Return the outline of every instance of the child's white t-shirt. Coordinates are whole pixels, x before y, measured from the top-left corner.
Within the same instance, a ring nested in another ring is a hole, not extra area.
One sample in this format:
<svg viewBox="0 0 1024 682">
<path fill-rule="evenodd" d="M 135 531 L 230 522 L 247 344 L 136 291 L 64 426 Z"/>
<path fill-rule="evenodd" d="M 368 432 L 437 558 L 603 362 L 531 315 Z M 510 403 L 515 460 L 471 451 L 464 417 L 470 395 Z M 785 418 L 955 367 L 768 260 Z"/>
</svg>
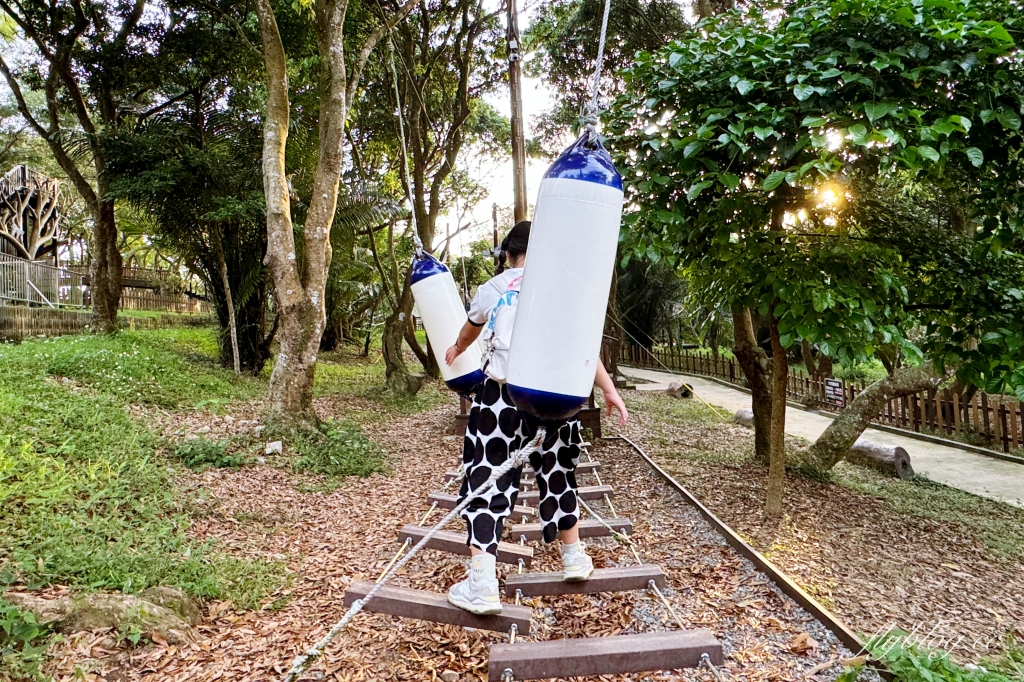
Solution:
<svg viewBox="0 0 1024 682">
<path fill-rule="evenodd" d="M 499 299 L 506 291 L 512 281 L 523 274 L 523 268 L 508 268 L 500 274 L 495 276 L 479 287 L 468 311 L 468 320 L 477 327 L 483 326 L 487 323 L 493 310 Z M 491 331 L 485 328 L 482 333 L 483 340 L 487 342 Z"/>
</svg>

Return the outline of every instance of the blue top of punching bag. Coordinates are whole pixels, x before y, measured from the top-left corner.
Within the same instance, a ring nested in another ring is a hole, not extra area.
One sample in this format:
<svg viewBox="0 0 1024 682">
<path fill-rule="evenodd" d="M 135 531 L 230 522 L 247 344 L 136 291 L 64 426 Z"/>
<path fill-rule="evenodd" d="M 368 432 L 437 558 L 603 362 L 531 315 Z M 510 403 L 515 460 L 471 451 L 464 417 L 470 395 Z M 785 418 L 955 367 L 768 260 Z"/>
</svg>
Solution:
<svg viewBox="0 0 1024 682">
<path fill-rule="evenodd" d="M 556 159 L 545 174 L 543 178 L 573 179 L 596 183 L 623 190 L 621 177 L 615 168 L 610 155 L 603 147 L 598 134 L 588 131 L 582 135 Z"/>
<path fill-rule="evenodd" d="M 429 253 L 424 252 L 421 257 L 414 258 L 410 273 L 411 283 L 415 283 L 432 276 L 448 272 L 448 268 Z"/>
</svg>

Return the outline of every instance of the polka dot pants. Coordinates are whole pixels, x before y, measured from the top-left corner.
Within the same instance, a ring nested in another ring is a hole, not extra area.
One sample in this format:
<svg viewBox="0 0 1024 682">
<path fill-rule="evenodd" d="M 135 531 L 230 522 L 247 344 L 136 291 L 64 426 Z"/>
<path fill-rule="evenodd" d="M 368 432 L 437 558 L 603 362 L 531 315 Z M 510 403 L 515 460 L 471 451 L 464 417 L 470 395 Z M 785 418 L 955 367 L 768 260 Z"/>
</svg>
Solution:
<svg viewBox="0 0 1024 682">
<path fill-rule="evenodd" d="M 524 444 L 535 436 L 538 427 L 543 426 L 547 431 L 541 450 L 531 454 L 530 463 L 535 472 L 539 498 L 539 509 L 544 541 L 550 543 L 555 539 L 558 531 L 571 529 L 577 524 L 579 516 L 575 470 L 580 454 L 580 423 L 575 419 L 551 422 L 545 422 L 519 412 L 513 405 L 505 386 L 488 378 L 478 389 L 469 416 L 463 454 L 466 472 L 460 492 L 462 498 L 489 478 L 493 470 L 499 467 Z M 474 498 L 462 515 L 467 522 L 470 546 L 495 554 L 505 521 L 516 504 L 522 467 L 507 472 L 487 494 Z"/>
</svg>

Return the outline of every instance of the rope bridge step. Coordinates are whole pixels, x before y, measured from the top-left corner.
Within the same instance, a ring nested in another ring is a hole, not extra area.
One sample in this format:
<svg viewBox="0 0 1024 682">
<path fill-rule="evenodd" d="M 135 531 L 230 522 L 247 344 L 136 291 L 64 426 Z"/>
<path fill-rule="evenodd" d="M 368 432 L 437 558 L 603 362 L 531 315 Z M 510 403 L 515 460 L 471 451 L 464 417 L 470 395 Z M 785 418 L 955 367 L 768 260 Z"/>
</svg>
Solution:
<svg viewBox="0 0 1024 682">
<path fill-rule="evenodd" d="M 571 594 L 592 594 L 602 592 L 616 592 L 648 589 L 651 580 L 660 588 L 666 585 L 666 576 L 662 569 L 655 565 L 637 566 L 595 569 L 588 580 L 575 582 L 564 582 L 562 573 L 531 573 L 508 576 L 505 582 L 506 596 L 515 597 L 517 589 L 524 597 L 545 596 L 553 596 Z"/>
<path fill-rule="evenodd" d="M 587 639 L 564 639 L 540 642 L 503 643 L 491 646 L 488 670 L 488 682 L 503 682 L 506 670 L 510 670 L 513 681 L 589 675 L 599 675 L 698 667 L 703 654 L 707 654 L 714 665 L 723 664 L 722 647 L 716 638 L 706 630 L 660 632 Z"/>
<path fill-rule="evenodd" d="M 613 534 L 602 522 L 595 519 L 582 519 L 576 524 L 581 538 L 598 537 L 606 537 Z M 510 530 L 511 538 L 515 541 L 519 540 L 524 535 L 527 541 L 542 541 L 542 524 L 538 523 L 523 524 L 511 525 Z M 633 529 L 632 520 L 625 518 L 602 519 L 616 531 L 625 534 L 631 533 Z"/>
<path fill-rule="evenodd" d="M 575 472 L 577 475 L 594 473 L 600 470 L 601 466 L 599 462 L 579 462 L 575 468 Z M 534 477 L 534 471 L 528 467 L 524 467 L 523 476 L 523 480 L 532 480 Z"/>
<path fill-rule="evenodd" d="M 446 595 L 400 587 L 384 586 L 364 608 L 366 611 L 498 632 L 508 632 L 514 624 L 520 633 L 526 634 L 530 631 L 531 609 L 527 607 L 504 604 L 500 615 L 482 616 L 475 615 L 448 603 Z M 358 599 L 363 598 L 375 585 L 371 582 L 356 582 L 345 591 L 344 606 L 349 607 Z"/>
<path fill-rule="evenodd" d="M 599 462 L 581 462 L 576 465 L 575 471 L 577 475 L 593 473 L 600 470 L 601 466 Z M 449 471 L 445 473 L 444 479 L 445 483 L 462 477 L 462 473 L 458 471 Z M 524 467 L 523 476 L 524 480 L 533 479 L 534 473 L 529 467 Z"/>
<path fill-rule="evenodd" d="M 579 487 L 577 493 L 579 499 L 586 500 L 602 500 L 606 495 L 610 497 L 614 495 L 613 486 L 604 485 L 596 486 Z M 527 491 L 519 493 L 517 501 L 525 505 L 534 506 L 538 504 L 539 500 L 539 491 Z"/>
<path fill-rule="evenodd" d="M 453 494 L 435 492 L 428 495 L 428 502 L 437 504 L 438 508 L 445 509 L 454 509 L 458 503 L 459 497 Z M 512 516 L 515 520 L 521 522 L 536 516 L 536 510 L 524 505 L 516 505 L 513 509 Z"/>
<path fill-rule="evenodd" d="M 470 556 L 470 549 L 466 542 L 466 532 L 458 533 L 439 530 L 425 547 L 453 554 L 465 556 Z M 532 563 L 533 553 L 532 548 L 511 543 L 499 542 L 497 552 L 497 561 L 518 566 L 521 558 L 525 567 L 529 567 Z M 413 525 L 406 525 L 400 530 L 399 539 L 402 543 L 411 538 L 413 544 L 417 543 L 426 536 L 431 529 Z"/>
</svg>

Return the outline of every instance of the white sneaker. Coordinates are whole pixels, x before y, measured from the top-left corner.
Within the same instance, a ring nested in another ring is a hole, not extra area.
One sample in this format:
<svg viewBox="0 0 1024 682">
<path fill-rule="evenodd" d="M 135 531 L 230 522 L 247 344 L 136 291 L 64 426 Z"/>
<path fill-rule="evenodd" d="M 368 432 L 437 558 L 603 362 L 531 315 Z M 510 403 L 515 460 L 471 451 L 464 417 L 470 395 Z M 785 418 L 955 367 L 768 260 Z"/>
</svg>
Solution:
<svg viewBox="0 0 1024 682">
<path fill-rule="evenodd" d="M 563 580 L 567 582 L 583 581 L 588 579 L 594 570 L 593 560 L 586 554 L 585 545 L 578 541 L 573 544 L 562 544 L 562 556 L 564 572 Z"/>
<path fill-rule="evenodd" d="M 485 552 L 485 554 L 472 557 L 470 568 L 467 572 L 467 578 L 451 587 L 448 593 L 448 600 L 451 604 L 477 615 L 496 615 L 502 613 L 502 606 L 499 597 L 499 587 L 496 575 L 495 556 Z"/>
</svg>

